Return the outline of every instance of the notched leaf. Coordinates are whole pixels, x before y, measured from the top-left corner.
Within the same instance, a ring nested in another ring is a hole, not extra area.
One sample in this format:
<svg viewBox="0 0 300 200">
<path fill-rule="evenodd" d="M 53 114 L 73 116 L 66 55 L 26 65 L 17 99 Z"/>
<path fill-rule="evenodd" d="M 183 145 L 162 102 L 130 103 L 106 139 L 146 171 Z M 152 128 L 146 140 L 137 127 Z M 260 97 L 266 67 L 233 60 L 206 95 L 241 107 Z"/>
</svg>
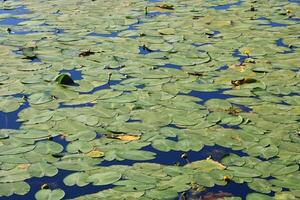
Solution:
<svg viewBox="0 0 300 200">
<path fill-rule="evenodd" d="M 58 75 L 55 79 L 55 80 L 58 84 L 67 85 L 72 85 L 72 86 L 76 85 L 76 84 L 71 77 L 67 74 L 62 74 Z"/>
</svg>

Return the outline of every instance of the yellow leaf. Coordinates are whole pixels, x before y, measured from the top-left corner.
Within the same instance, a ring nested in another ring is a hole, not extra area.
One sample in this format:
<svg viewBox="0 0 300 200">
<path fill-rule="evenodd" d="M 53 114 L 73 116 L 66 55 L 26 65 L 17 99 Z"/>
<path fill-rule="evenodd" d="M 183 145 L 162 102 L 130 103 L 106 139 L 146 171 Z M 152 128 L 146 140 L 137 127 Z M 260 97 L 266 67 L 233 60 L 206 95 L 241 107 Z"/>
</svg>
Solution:
<svg viewBox="0 0 300 200">
<path fill-rule="evenodd" d="M 31 164 L 19 164 L 17 167 L 18 169 L 27 170 L 30 165 Z"/>
<path fill-rule="evenodd" d="M 86 155 L 92 158 L 96 158 L 103 157 L 104 156 L 104 152 L 98 150 L 95 150 L 91 151 L 88 153 Z"/>
<path fill-rule="evenodd" d="M 121 136 L 117 136 L 116 138 L 123 141 L 135 141 L 140 139 L 140 136 L 130 135 L 119 135 Z"/>
<path fill-rule="evenodd" d="M 97 104 L 97 100 L 94 100 L 89 103 L 96 104 Z"/>
<path fill-rule="evenodd" d="M 250 49 L 246 48 L 242 50 L 242 53 L 247 55 L 248 56 L 249 56 L 251 52 Z"/>
</svg>

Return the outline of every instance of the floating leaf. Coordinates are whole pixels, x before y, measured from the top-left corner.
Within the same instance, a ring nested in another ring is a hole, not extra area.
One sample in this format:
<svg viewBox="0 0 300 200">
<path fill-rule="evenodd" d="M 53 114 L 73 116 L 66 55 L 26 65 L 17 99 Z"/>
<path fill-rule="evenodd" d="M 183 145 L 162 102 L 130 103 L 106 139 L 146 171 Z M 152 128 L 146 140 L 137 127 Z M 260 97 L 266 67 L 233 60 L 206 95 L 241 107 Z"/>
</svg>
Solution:
<svg viewBox="0 0 300 200">
<path fill-rule="evenodd" d="M 30 104 L 37 105 L 43 104 L 49 102 L 53 100 L 53 98 L 48 94 L 43 92 L 41 93 L 31 94 L 33 95 L 29 96 L 29 100 Z"/>
<path fill-rule="evenodd" d="M 15 182 L 11 183 L 0 183 L 0 196 L 5 196 L 7 197 L 13 195 L 13 194 L 24 195 L 29 192 L 30 188 L 29 184 L 25 182 Z"/>
<path fill-rule="evenodd" d="M 127 160 L 149 160 L 154 159 L 156 154 L 148 151 L 136 150 L 124 150 L 116 153 L 118 154 L 117 155 L 121 158 Z"/>
<path fill-rule="evenodd" d="M 246 196 L 246 200 L 272 200 L 273 198 L 269 196 L 263 194 L 255 193 L 251 193 Z"/>
<path fill-rule="evenodd" d="M 35 198 L 38 200 L 58 200 L 62 199 L 65 195 L 65 192 L 63 190 L 59 189 L 52 190 L 48 189 L 43 189 L 39 191 L 35 194 Z"/>
<path fill-rule="evenodd" d="M 117 181 L 121 178 L 122 175 L 118 172 L 100 172 L 102 173 L 97 173 L 92 175 L 88 177 L 88 181 L 91 182 L 93 182 L 94 185 L 106 185 L 111 184 Z"/>
<path fill-rule="evenodd" d="M 75 83 L 71 77 L 67 74 L 61 74 L 57 76 L 57 78 L 56 76 L 54 80 L 59 84 L 66 85 L 75 85 Z"/>
<path fill-rule="evenodd" d="M 248 177 L 257 177 L 261 175 L 261 174 L 258 170 L 250 168 L 244 167 L 237 167 L 231 166 L 227 168 L 228 170 L 233 171 L 234 176 L 247 178 Z"/>
<path fill-rule="evenodd" d="M 50 164 L 43 162 L 38 162 L 40 163 L 35 163 L 31 164 L 28 170 L 28 171 L 32 176 L 37 177 L 49 176 L 51 177 L 57 174 L 58 172 L 57 168 L 54 166 Z"/>
<path fill-rule="evenodd" d="M 88 174 L 82 172 L 79 172 L 71 174 L 64 178 L 63 182 L 68 186 L 72 186 L 77 185 L 81 187 L 88 185 L 90 183 L 87 180 L 89 176 Z"/>
</svg>

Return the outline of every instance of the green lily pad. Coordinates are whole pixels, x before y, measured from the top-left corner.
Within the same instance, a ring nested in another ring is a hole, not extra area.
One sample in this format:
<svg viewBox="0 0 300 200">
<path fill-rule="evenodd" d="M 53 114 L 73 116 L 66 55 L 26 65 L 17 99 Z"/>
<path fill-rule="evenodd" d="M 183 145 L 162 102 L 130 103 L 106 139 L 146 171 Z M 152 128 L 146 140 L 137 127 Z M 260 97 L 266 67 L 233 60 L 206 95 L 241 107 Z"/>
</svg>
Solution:
<svg viewBox="0 0 300 200">
<path fill-rule="evenodd" d="M 88 179 L 89 175 L 85 173 L 81 172 L 78 172 L 71 174 L 64 178 L 63 182 L 68 186 L 70 186 L 77 185 L 81 187 L 85 186 L 89 184 Z"/>
<path fill-rule="evenodd" d="M 273 198 L 269 196 L 263 194 L 255 193 L 251 193 L 246 196 L 246 200 L 272 200 Z"/>
<path fill-rule="evenodd" d="M 250 168 L 244 167 L 237 167 L 231 166 L 227 168 L 229 170 L 233 172 L 234 176 L 248 178 L 253 177 L 257 177 L 261 175 L 261 174 L 258 170 Z"/>
<path fill-rule="evenodd" d="M 65 195 L 65 192 L 63 190 L 59 189 L 52 190 L 48 189 L 43 189 L 39 191 L 35 194 L 35 198 L 38 200 L 58 200 L 62 199 Z"/>
<path fill-rule="evenodd" d="M 71 77 L 67 74 L 61 74 L 57 76 L 57 78 L 56 76 L 54 80 L 59 84 L 66 85 L 75 85 L 75 83 Z"/>
<path fill-rule="evenodd" d="M 117 181 L 121 178 L 122 175 L 118 172 L 103 172 L 95 174 L 94 174 L 88 177 L 88 181 L 93 183 L 95 185 L 106 185 L 111 184 Z"/>
<path fill-rule="evenodd" d="M 31 164 L 29 168 L 28 169 L 29 174 L 35 177 L 51 176 L 55 176 L 58 172 L 57 168 L 54 166 L 50 164 L 43 162 L 39 162 L 41 163 L 37 163 Z"/>
<path fill-rule="evenodd" d="M 15 182 L 11 183 L 0 183 L 0 196 L 5 196 L 7 197 L 13 195 L 13 194 L 24 195 L 29 192 L 30 188 L 29 184 L 25 182 Z"/>
<path fill-rule="evenodd" d="M 127 160 L 150 160 L 154 159 L 156 154 L 151 152 L 139 150 L 122 150 L 124 151 L 117 152 L 117 155 L 121 158 Z"/>
</svg>

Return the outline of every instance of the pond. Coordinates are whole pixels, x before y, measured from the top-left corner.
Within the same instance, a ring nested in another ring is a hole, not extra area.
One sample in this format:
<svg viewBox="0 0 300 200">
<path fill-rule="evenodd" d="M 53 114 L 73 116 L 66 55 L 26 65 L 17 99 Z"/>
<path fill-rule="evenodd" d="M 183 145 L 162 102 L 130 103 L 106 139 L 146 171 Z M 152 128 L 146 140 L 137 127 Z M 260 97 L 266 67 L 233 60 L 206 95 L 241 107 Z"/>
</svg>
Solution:
<svg viewBox="0 0 300 200">
<path fill-rule="evenodd" d="M 184 1 L 140 0 L 115 1 L 93 0 L 25 0 L 7 0 L 0 3 L 0 199 L 35 199 L 39 200 L 80 199 L 176 199 L 180 200 L 193 199 L 210 200 L 219 199 L 246 200 L 300 199 L 300 174 L 299 170 L 300 156 L 300 53 L 300 0 L 263 0 L 259 1 L 233 0 L 188 0 Z"/>
</svg>

